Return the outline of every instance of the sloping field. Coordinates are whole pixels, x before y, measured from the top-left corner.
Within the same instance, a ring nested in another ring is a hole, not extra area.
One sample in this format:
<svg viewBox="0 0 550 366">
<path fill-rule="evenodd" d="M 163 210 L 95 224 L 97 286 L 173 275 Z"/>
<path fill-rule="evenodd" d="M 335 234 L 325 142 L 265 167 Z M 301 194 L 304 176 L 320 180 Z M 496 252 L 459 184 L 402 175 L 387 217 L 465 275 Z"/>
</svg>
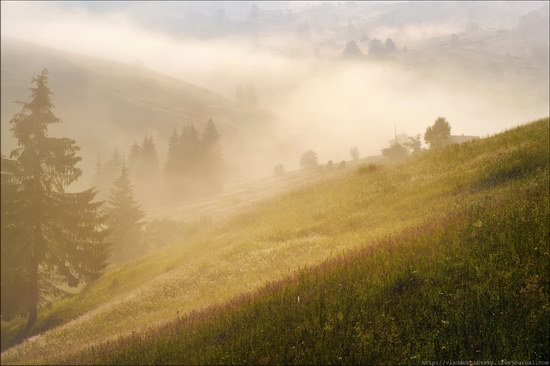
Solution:
<svg viewBox="0 0 550 366">
<path fill-rule="evenodd" d="M 76 319 L 2 353 L 2 363 L 84 362 L 95 363 L 169 362 L 182 363 L 253 363 L 370 362 L 396 360 L 407 362 L 462 356 L 492 357 L 507 347 L 503 356 L 517 355 L 531 359 L 547 359 L 548 299 L 548 210 L 548 118 L 488 138 L 427 153 L 398 165 L 344 174 L 306 186 L 260 204 L 154 254 L 106 273 L 98 282 L 75 297 L 59 303 L 51 310 L 62 319 Z M 221 303 L 285 276 L 286 280 L 224 306 L 186 317 L 191 312 Z M 316 269 L 293 272 L 351 249 L 362 249 L 326 263 Z M 159 324 L 178 317 L 184 319 L 154 330 Z M 110 344 L 99 346 L 110 338 Z"/>
</svg>

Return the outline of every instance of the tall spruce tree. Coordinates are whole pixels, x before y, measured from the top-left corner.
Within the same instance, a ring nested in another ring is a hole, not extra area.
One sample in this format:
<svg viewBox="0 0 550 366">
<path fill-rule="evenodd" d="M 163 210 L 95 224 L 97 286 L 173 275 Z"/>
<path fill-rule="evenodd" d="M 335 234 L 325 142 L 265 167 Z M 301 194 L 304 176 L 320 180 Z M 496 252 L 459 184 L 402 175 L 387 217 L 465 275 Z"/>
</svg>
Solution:
<svg viewBox="0 0 550 366">
<path fill-rule="evenodd" d="M 81 170 L 75 166 L 82 159 L 76 155 L 79 149 L 74 140 L 67 138 L 56 138 L 48 136 L 48 125 L 61 122 L 52 111 L 51 92 L 48 86 L 48 72 L 44 69 L 40 75 L 32 79 L 31 102 L 18 102 L 23 109 L 11 119 L 11 130 L 18 143 L 18 148 L 12 151 L 9 159 L 3 158 L 1 166 L 2 184 L 1 286 L 2 296 L 1 319 L 8 319 L 19 313 L 28 313 L 28 320 L 23 332 L 27 336 L 35 323 L 40 302 L 58 294 L 65 283 L 74 288 L 82 281 L 97 279 L 105 267 L 109 248 L 104 239 L 106 234 L 99 211 L 101 203 L 93 202 L 96 194 L 94 188 L 76 193 L 68 193 L 63 189 L 81 176 Z"/>
<path fill-rule="evenodd" d="M 191 124 L 184 128 L 180 137 L 180 148 L 179 152 L 180 156 L 179 160 L 180 162 L 180 168 L 181 172 L 185 178 L 187 184 L 192 184 L 196 183 L 196 180 L 200 157 L 201 142 L 199 133 L 193 124 Z"/>
<path fill-rule="evenodd" d="M 110 232 L 109 241 L 113 244 L 111 261 L 118 262 L 123 261 L 139 254 L 143 251 L 140 231 L 143 224 L 142 220 L 145 215 L 134 198 L 129 175 L 126 166 L 123 166 L 120 175 L 114 184 L 106 215 L 107 219 L 107 224 Z"/>
</svg>

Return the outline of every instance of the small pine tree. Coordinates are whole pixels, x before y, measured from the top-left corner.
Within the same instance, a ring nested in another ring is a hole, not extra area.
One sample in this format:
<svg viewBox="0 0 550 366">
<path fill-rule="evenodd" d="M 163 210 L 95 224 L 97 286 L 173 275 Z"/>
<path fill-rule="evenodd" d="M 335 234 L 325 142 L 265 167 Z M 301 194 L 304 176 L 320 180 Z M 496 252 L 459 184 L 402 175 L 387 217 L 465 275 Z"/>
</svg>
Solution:
<svg viewBox="0 0 550 366">
<path fill-rule="evenodd" d="M 107 223 L 110 232 L 109 236 L 109 240 L 112 244 L 112 261 L 117 262 L 126 260 L 143 252 L 143 247 L 140 239 L 141 235 L 140 231 L 143 224 L 142 219 L 146 216 L 134 198 L 129 175 L 126 166 L 122 166 L 120 175 L 114 184 L 109 202 L 109 206 L 106 213 Z"/>
</svg>

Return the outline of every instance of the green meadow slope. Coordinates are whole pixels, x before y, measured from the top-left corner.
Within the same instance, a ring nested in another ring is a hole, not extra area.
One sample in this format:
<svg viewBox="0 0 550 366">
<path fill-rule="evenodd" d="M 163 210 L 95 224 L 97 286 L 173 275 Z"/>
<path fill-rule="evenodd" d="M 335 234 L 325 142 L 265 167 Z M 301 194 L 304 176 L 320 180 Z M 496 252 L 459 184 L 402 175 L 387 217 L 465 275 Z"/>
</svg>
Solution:
<svg viewBox="0 0 550 366">
<path fill-rule="evenodd" d="M 398 165 L 340 174 L 267 201 L 239 215 L 199 231 L 157 253 L 107 273 L 92 287 L 42 313 L 42 325 L 56 317 L 65 323 L 2 353 L 2 363 L 222 363 L 414 363 L 435 359 L 548 360 L 550 307 L 548 279 L 549 255 L 549 119 L 543 119 L 485 139 L 422 154 Z"/>
</svg>

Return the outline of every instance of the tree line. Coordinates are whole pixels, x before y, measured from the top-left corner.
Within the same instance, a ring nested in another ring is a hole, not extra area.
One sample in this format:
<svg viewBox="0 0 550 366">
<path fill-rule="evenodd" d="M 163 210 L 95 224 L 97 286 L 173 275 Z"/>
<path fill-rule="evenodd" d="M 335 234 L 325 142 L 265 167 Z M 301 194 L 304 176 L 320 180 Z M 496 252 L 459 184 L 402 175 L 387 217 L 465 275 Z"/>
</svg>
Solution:
<svg viewBox="0 0 550 366">
<path fill-rule="evenodd" d="M 210 118 L 201 134 L 193 124 L 186 125 L 179 131 L 175 128 L 168 142 L 166 160 L 162 167 L 159 161 L 156 146 L 152 136 L 145 136 L 141 144 L 136 142 L 131 147 L 127 158 L 122 155 L 118 149 L 114 150 L 109 160 L 104 163 L 98 160 L 93 178 L 93 184 L 103 193 L 100 197 L 104 198 L 115 180 L 120 175 L 121 169 L 125 166 L 131 179 L 135 181 L 138 196 L 145 198 L 151 196 L 151 192 L 158 192 L 160 187 L 164 187 L 171 200 L 175 199 L 182 201 L 219 192 L 222 188 L 225 170 L 220 140 L 220 135 L 214 122 Z"/>
<path fill-rule="evenodd" d="M 421 135 L 411 136 L 404 134 L 396 135 L 395 138 L 389 141 L 389 146 L 381 150 L 382 156 L 390 160 L 401 160 L 410 155 L 415 155 L 424 151 Z M 433 125 L 427 127 L 424 136 L 424 140 L 430 149 L 436 149 L 444 147 L 450 143 L 450 138 L 451 126 L 445 117 L 438 117 L 435 121 Z M 307 150 L 300 156 L 299 165 L 302 170 L 307 171 L 316 171 L 324 169 L 331 170 L 336 166 L 331 159 L 324 166 L 319 163 L 317 153 L 312 150 Z M 286 172 L 285 168 L 283 164 L 278 164 L 274 167 L 273 171 L 276 176 L 283 176 Z M 353 161 L 357 161 L 360 156 L 359 149 L 353 146 L 350 150 L 350 155 Z M 346 167 L 346 161 L 341 161 L 337 166 L 338 170 Z"/>
</svg>

